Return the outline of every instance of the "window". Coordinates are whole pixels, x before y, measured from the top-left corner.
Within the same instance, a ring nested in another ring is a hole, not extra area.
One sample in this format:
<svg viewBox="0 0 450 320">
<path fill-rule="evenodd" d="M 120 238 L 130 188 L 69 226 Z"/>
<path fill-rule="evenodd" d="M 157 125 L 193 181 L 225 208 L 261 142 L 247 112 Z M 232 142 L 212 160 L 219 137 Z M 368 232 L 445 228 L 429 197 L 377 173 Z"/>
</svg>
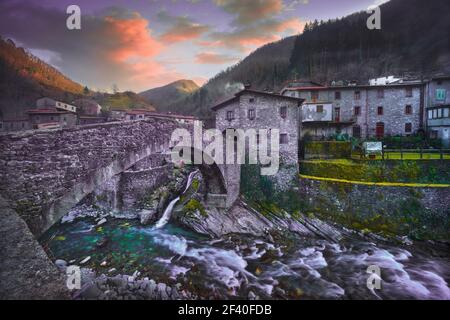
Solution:
<svg viewBox="0 0 450 320">
<path fill-rule="evenodd" d="M 311 100 L 313 101 L 317 101 L 319 97 L 319 93 L 316 91 L 312 92 L 311 93 Z"/>
<path fill-rule="evenodd" d="M 230 121 L 234 119 L 234 111 L 227 111 L 226 118 L 229 122 Z"/>
<path fill-rule="evenodd" d="M 250 98 L 249 101 L 250 103 L 254 103 L 255 101 L 255 99 L 254 98 Z"/>
<path fill-rule="evenodd" d="M 405 133 L 411 133 L 412 131 L 412 124 L 410 123 L 405 123 Z"/>
<path fill-rule="evenodd" d="M 316 108 L 316 112 L 319 113 L 323 113 L 324 109 L 323 111 L 323 105 L 317 105 Z"/>
<path fill-rule="evenodd" d="M 254 120 L 255 118 L 255 109 L 249 109 L 248 112 L 248 117 L 250 120 Z"/>
<path fill-rule="evenodd" d="M 413 95 L 412 88 L 408 87 L 410 88 L 407 88 L 405 89 L 406 93 L 406 97 L 412 97 Z"/>
<path fill-rule="evenodd" d="M 412 106 L 410 105 L 406 105 L 405 110 L 405 114 L 410 115 L 412 114 Z"/>
<path fill-rule="evenodd" d="M 54 119 L 53 115 L 52 117 L 51 115 L 50 120 L 53 121 Z"/>
<path fill-rule="evenodd" d="M 288 135 L 286 134 L 280 134 L 280 144 L 288 144 Z"/>
<path fill-rule="evenodd" d="M 355 90 L 354 95 L 355 100 L 360 100 L 361 99 L 361 95 L 360 91 L 356 91 Z"/>
<path fill-rule="evenodd" d="M 377 109 L 377 114 L 379 115 L 383 115 L 384 111 L 382 106 L 379 106 Z"/>
<path fill-rule="evenodd" d="M 384 90 L 382 89 L 378 89 L 377 93 L 377 97 L 380 99 L 383 99 L 384 97 Z"/>
<path fill-rule="evenodd" d="M 433 118 L 433 114 L 432 110 L 429 110 L 428 113 L 428 119 L 432 119 Z"/>
<path fill-rule="evenodd" d="M 445 108 L 444 110 L 443 108 L 443 113 L 444 111 L 443 116 L 445 118 L 449 118 L 450 109 L 449 108 Z"/>
<path fill-rule="evenodd" d="M 359 106 L 355 106 L 354 109 L 354 115 L 356 116 L 360 116 L 361 112 L 361 107 Z"/>
<path fill-rule="evenodd" d="M 352 129 L 352 133 L 353 137 L 358 138 L 362 137 L 361 136 L 361 127 L 359 126 L 354 126 Z"/>
<path fill-rule="evenodd" d="M 446 90 L 444 89 L 436 89 L 436 100 L 441 101 L 445 101 L 446 99 Z"/>
<path fill-rule="evenodd" d="M 280 115 L 283 119 L 287 117 L 287 107 L 280 107 Z"/>
<path fill-rule="evenodd" d="M 340 91 L 336 91 L 335 94 L 335 100 L 340 100 L 341 98 L 341 92 Z"/>
<path fill-rule="evenodd" d="M 437 111 L 439 110 L 435 109 L 433 111 L 433 117 L 435 120 L 438 116 L 438 112 Z"/>
</svg>

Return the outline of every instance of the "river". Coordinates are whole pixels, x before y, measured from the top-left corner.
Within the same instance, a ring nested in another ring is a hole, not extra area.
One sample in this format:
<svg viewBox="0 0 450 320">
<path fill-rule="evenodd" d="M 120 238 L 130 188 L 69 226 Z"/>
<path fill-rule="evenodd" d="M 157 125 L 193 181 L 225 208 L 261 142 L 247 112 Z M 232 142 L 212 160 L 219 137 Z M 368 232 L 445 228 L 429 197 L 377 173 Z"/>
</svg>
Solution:
<svg viewBox="0 0 450 320">
<path fill-rule="evenodd" d="M 361 240 L 347 239 L 339 243 L 333 243 L 323 239 L 308 239 L 292 236 L 286 241 L 274 244 L 250 235 L 235 235 L 213 240 L 186 230 L 170 223 L 160 228 L 140 226 L 137 220 L 128 220 L 111 219 L 103 226 L 96 226 L 94 219 L 88 218 L 57 226 L 48 233 L 43 241 L 55 257 L 77 264 L 88 256 L 92 257 L 86 265 L 101 273 L 108 274 L 113 266 L 119 273 L 132 275 L 138 269 L 142 275 L 170 284 L 181 283 L 185 289 L 195 293 L 202 298 L 246 298 L 255 296 L 273 299 L 450 299 L 450 290 L 448 286 L 450 274 L 448 257 L 431 256 L 426 250 L 414 247 L 406 248 L 377 244 Z M 366 283 L 368 277 L 367 268 L 370 264 L 381 267 L 382 290 L 368 290 Z"/>
</svg>

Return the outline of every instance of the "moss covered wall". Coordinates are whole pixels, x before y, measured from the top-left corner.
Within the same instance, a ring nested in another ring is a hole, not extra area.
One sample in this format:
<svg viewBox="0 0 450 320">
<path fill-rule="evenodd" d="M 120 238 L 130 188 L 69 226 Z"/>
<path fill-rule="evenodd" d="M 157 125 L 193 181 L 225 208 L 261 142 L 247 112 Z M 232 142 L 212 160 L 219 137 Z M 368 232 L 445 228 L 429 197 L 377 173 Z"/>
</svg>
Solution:
<svg viewBox="0 0 450 320">
<path fill-rule="evenodd" d="M 323 218 L 330 219 L 356 229 L 378 232 L 388 236 L 405 235 L 419 239 L 450 239 L 450 188 L 425 188 L 403 187 L 385 187 L 365 185 L 360 185 L 338 182 L 320 181 L 309 179 L 300 179 L 299 188 L 299 199 L 304 206 L 303 211 L 317 215 Z"/>
</svg>

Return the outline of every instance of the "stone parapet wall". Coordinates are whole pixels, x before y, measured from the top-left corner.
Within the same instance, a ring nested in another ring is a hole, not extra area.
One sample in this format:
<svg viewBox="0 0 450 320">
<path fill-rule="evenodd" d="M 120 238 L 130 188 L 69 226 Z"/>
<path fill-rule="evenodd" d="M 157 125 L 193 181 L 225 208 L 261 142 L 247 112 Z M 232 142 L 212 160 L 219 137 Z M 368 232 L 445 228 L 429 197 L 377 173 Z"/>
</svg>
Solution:
<svg viewBox="0 0 450 320">
<path fill-rule="evenodd" d="M 69 291 L 65 285 L 66 281 L 64 274 L 60 272 L 48 257 L 43 249 L 30 231 L 26 224 L 15 211 L 10 208 L 6 200 L 0 196 L 0 213 L 2 220 L 0 227 L 0 238 L 2 241 L 2 247 L 0 251 L 0 299 L 69 299 L 70 295 Z"/>
</svg>

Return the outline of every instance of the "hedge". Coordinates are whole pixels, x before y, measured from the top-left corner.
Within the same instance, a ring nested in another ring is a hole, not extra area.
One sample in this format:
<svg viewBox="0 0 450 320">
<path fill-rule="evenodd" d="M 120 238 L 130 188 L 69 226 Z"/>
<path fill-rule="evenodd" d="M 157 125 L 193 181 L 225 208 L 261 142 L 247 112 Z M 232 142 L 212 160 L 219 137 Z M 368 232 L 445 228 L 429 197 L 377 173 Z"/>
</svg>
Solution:
<svg viewBox="0 0 450 320">
<path fill-rule="evenodd" d="M 312 141 L 310 142 L 305 142 L 305 159 L 334 159 L 351 158 L 351 153 L 352 149 L 351 142 L 345 141 Z"/>
<path fill-rule="evenodd" d="M 367 162 L 359 162 L 344 159 L 340 160 L 324 160 L 300 161 L 300 172 L 302 175 L 345 180 L 354 181 L 379 182 L 399 182 L 414 183 L 437 184 L 446 184 L 450 183 L 450 174 L 448 168 L 448 164 L 441 164 L 428 162 L 410 161 L 383 162 L 379 161 Z"/>
</svg>

